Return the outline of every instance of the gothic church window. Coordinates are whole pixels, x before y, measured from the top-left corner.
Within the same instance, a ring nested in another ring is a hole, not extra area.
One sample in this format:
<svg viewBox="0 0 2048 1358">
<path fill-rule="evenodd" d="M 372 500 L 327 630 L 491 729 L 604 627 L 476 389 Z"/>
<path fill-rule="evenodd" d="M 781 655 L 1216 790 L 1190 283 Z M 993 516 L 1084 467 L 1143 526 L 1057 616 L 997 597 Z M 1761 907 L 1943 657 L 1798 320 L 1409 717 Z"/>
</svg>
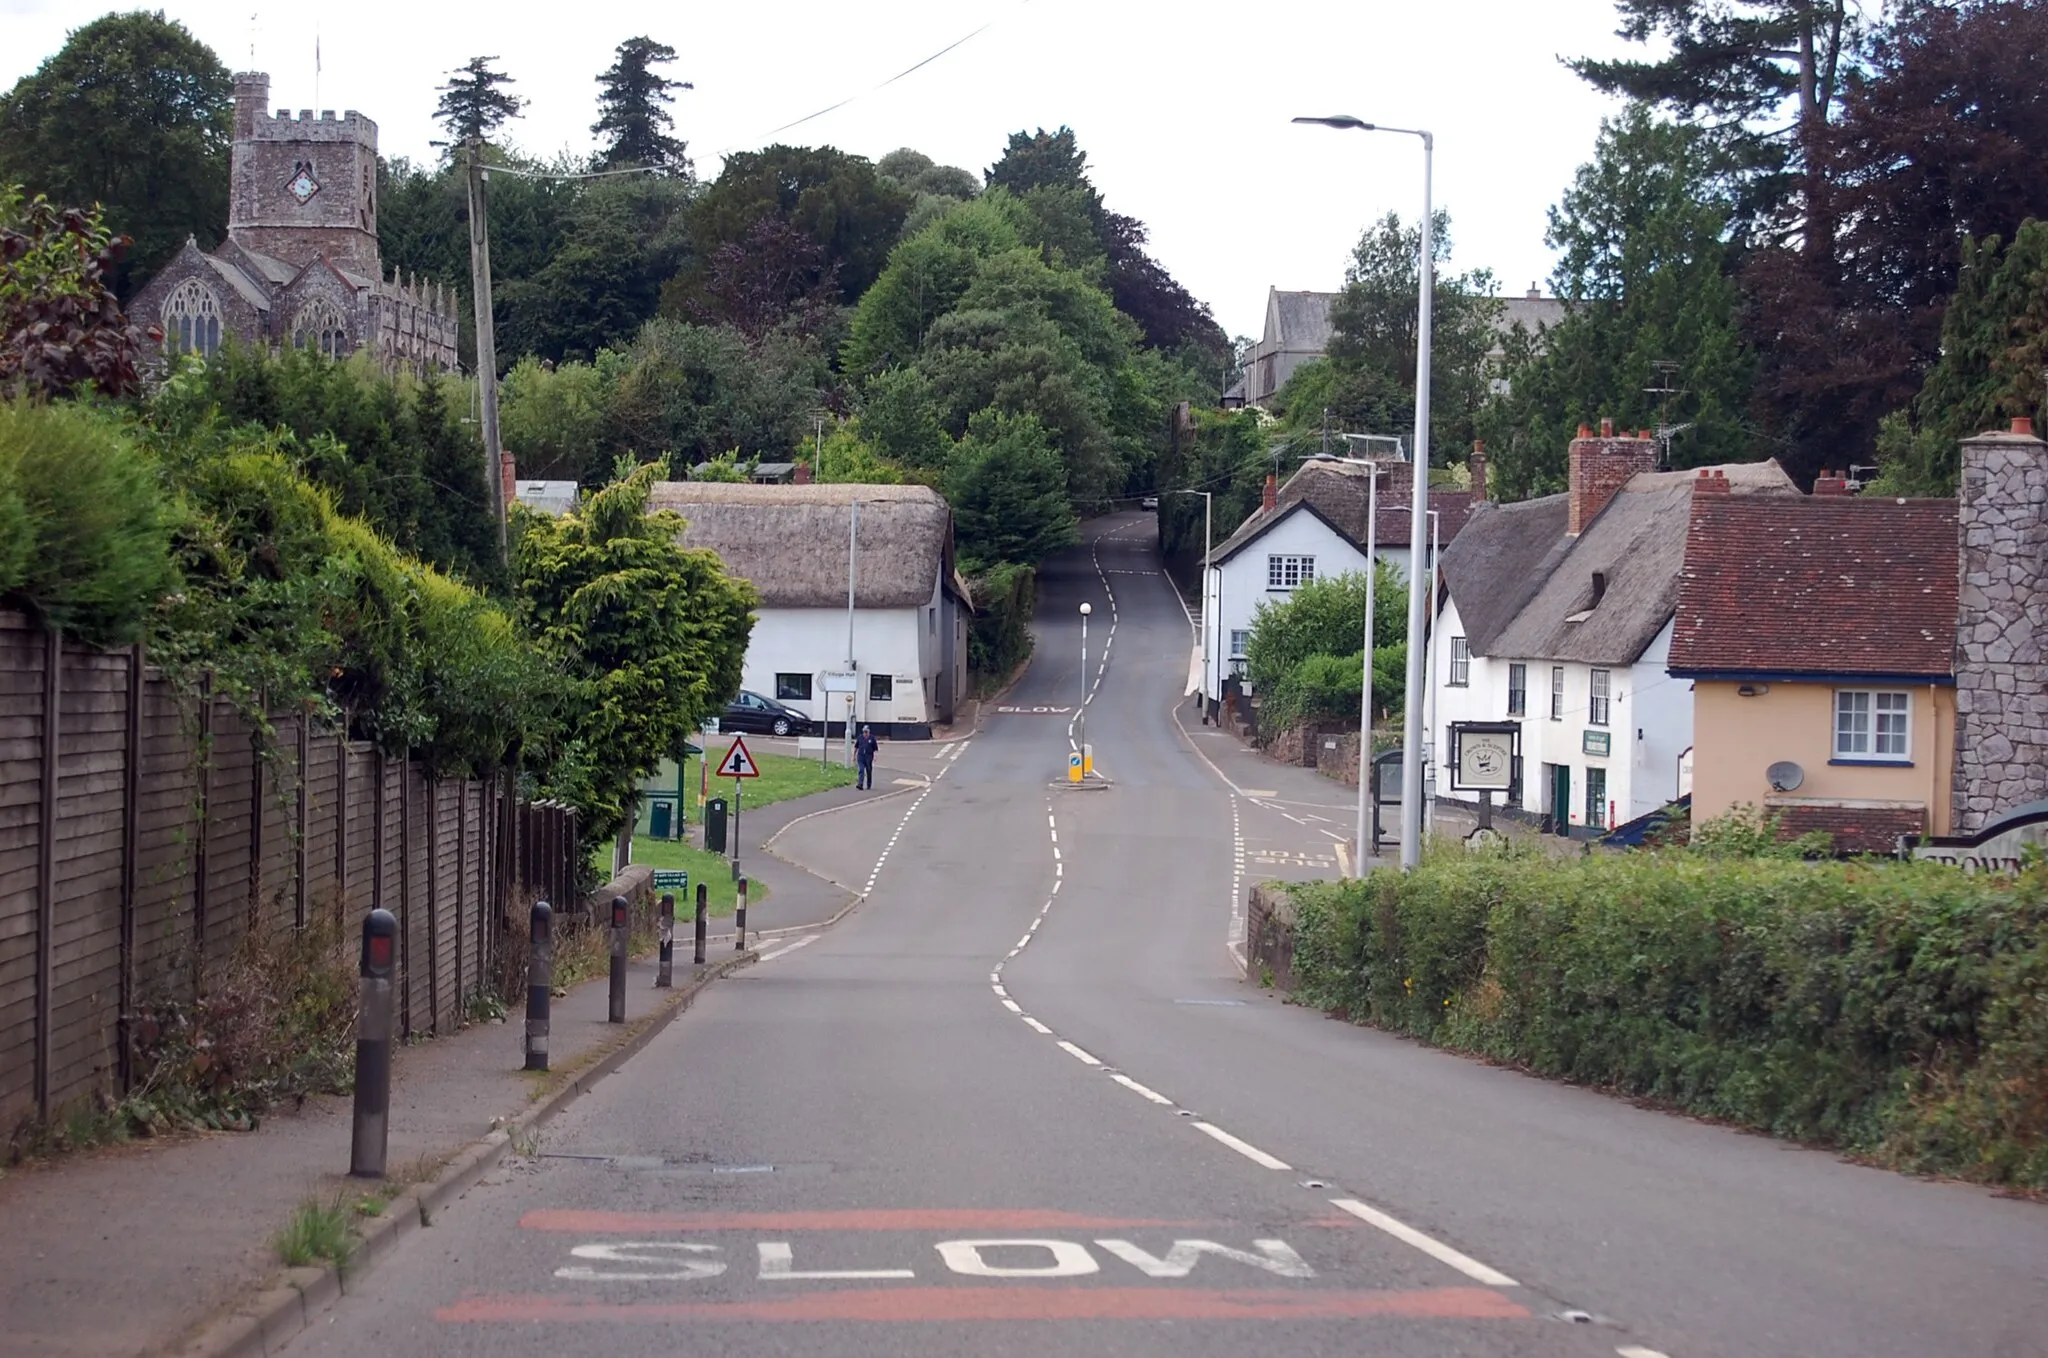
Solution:
<svg viewBox="0 0 2048 1358">
<path fill-rule="evenodd" d="M 325 298 L 315 298 L 301 309 L 294 323 L 292 337 L 295 346 L 308 346 L 331 358 L 345 358 L 353 349 L 344 317 L 333 302 Z"/>
<path fill-rule="evenodd" d="M 221 317 L 218 299 L 208 287 L 197 279 L 188 279 L 172 290 L 162 306 L 161 327 L 170 346 L 181 352 L 193 352 L 205 357 L 217 352 L 221 338 Z"/>
</svg>

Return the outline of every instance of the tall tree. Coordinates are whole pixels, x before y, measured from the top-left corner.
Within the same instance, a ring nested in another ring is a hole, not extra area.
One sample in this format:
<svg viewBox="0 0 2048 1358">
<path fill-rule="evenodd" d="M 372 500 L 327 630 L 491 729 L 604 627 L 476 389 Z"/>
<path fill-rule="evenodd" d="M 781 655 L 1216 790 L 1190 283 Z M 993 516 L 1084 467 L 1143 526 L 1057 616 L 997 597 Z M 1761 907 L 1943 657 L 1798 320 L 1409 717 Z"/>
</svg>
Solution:
<svg viewBox="0 0 2048 1358">
<path fill-rule="evenodd" d="M 1754 221 L 1801 235 L 1808 254 L 1825 257 L 1831 247 L 1832 226 L 1813 214 L 1822 207 L 1820 189 L 1826 182 L 1826 133 L 1863 32 L 1848 0 L 1616 0 L 1623 39 L 1664 50 L 1658 59 L 1576 60 L 1570 66 L 1594 86 L 1711 126 L 1733 160 L 1747 169 L 1750 192 L 1741 205 Z"/>
<path fill-rule="evenodd" d="M 182 25 L 158 13 L 107 14 L 71 32 L 63 48 L 0 98 L 0 185 L 12 180 L 59 203 L 102 207 L 109 228 L 135 242 L 112 276 L 117 293 L 126 297 L 169 259 L 190 235 L 210 249 L 226 228 L 232 80 L 213 52 Z"/>
<path fill-rule="evenodd" d="M 1059 454 L 1036 417 L 985 410 L 975 416 L 955 453 L 947 480 L 947 493 L 954 512 L 960 554 L 973 570 L 1006 563 L 1033 564 L 1077 540 L 1077 524 L 1067 496 L 1066 473 Z"/>
<path fill-rule="evenodd" d="M 1882 476 L 1876 490 L 1897 495 L 1953 495 L 1959 467 L 1959 441 L 1970 434 L 2001 426 L 2013 416 L 2041 417 L 2044 413 L 2044 374 L 2048 374 L 2048 220 L 2023 223 L 2009 244 L 1994 236 L 1965 243 L 1958 290 L 1946 313 L 1940 340 L 1940 356 L 1910 410 L 1889 415 L 1880 428 L 1878 447 Z"/>
<path fill-rule="evenodd" d="M 840 300 L 850 305 L 871 285 L 885 265 L 911 203 L 910 195 L 893 181 L 881 178 L 870 161 L 827 147 L 810 148 L 775 145 L 758 152 L 740 152 L 727 158 L 722 174 L 694 201 L 688 219 L 693 263 L 664 290 L 666 314 L 688 314 L 708 301 L 707 287 L 720 247 L 734 243 L 745 247 L 763 217 L 777 217 L 808 237 L 822 254 L 823 267 L 835 268 Z"/>
<path fill-rule="evenodd" d="M 1727 238 L 1731 212 L 1723 154 L 1708 135 L 1688 126 L 1660 121 L 1644 105 L 1634 104 L 1602 125 L 1593 161 L 1583 166 L 1551 214 L 1547 243 L 1561 254 L 1552 286 L 1572 307 L 1566 319 L 1537 336 L 1514 337 L 1503 373 L 1509 389 L 1494 401 L 1481 425 L 1493 454 L 1491 465 L 1502 497 L 1517 498 L 1563 488 L 1568 443 L 1577 424 L 1612 416 L 1628 427 L 1685 426 L 1671 441 L 1674 465 L 1687 466 L 1740 459 L 1753 444 L 1747 416 L 1754 362 L 1740 335 L 1734 251 Z"/>
<path fill-rule="evenodd" d="M 441 97 L 434 115 L 455 143 L 488 141 L 493 133 L 507 121 L 517 116 L 527 101 L 503 88 L 516 82 L 512 77 L 492 69 L 490 64 L 498 60 L 497 56 L 478 56 L 451 73 L 448 83 L 438 87 Z"/>
<path fill-rule="evenodd" d="M 984 174 L 988 188 L 1005 188 L 1019 194 L 1038 187 L 1085 187 L 1093 191 L 1086 174 L 1087 156 L 1079 147 L 1076 135 L 1071 128 L 1063 125 L 1054 134 L 1039 128 L 1034 133 L 1016 132 L 1010 135 L 1003 157 Z"/>
<path fill-rule="evenodd" d="M 1346 284 L 1331 308 L 1332 333 L 1327 359 L 1301 368 L 1278 398 L 1288 430 L 1300 439 L 1327 417 L 1348 430 L 1408 435 L 1412 428 L 1416 375 L 1418 267 L 1421 232 L 1391 213 L 1363 232 L 1346 273 Z M 1501 310 L 1491 272 L 1447 273 L 1451 244 L 1448 214 L 1439 209 L 1435 220 L 1431 417 L 1432 461 L 1471 445 L 1477 419 L 1489 396 L 1489 355 L 1496 341 L 1495 322 Z"/>
<path fill-rule="evenodd" d="M 691 82 L 672 80 L 652 68 L 674 62 L 676 50 L 642 35 L 619 44 L 613 65 L 597 78 L 600 87 L 599 116 L 591 131 L 606 142 L 600 156 L 606 166 L 638 165 L 687 178 L 692 168 L 685 153 L 686 143 L 669 135 L 674 122 L 667 108 L 675 91 L 693 89 Z"/>
</svg>

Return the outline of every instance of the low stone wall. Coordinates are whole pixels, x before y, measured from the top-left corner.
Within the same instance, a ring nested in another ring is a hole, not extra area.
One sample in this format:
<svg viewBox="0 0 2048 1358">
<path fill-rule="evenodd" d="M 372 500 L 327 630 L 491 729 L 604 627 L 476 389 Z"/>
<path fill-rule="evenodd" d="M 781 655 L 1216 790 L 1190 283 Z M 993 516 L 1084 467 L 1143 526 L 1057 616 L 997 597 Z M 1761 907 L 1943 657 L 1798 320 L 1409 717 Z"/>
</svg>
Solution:
<svg viewBox="0 0 2048 1358">
<path fill-rule="evenodd" d="M 1354 788 L 1358 785 L 1358 764 L 1360 736 L 1356 731 L 1325 732 L 1316 743 L 1314 765 L 1321 774 Z"/>
<path fill-rule="evenodd" d="M 1295 916 L 1294 907 L 1283 883 L 1261 882 L 1252 888 L 1247 911 L 1246 953 L 1249 973 L 1252 978 L 1284 992 L 1292 989 L 1294 980 Z"/>
<path fill-rule="evenodd" d="M 618 896 L 625 896 L 630 904 L 637 910 L 651 898 L 653 868 L 633 863 L 617 876 L 584 898 L 580 905 L 584 918 L 592 920 L 607 919 L 611 901 Z"/>
</svg>

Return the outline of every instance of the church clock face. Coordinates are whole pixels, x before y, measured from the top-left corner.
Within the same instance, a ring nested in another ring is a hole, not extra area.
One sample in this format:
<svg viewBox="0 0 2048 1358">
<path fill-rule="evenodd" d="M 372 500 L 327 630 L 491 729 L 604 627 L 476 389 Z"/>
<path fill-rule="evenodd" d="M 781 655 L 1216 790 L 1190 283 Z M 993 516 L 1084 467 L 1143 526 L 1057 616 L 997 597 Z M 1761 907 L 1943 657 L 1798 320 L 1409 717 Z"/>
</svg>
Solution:
<svg viewBox="0 0 2048 1358">
<path fill-rule="evenodd" d="M 311 162 L 301 161 L 296 164 L 293 175 L 286 183 L 287 189 L 302 206 L 320 191 L 320 185 L 314 177 Z"/>
</svg>

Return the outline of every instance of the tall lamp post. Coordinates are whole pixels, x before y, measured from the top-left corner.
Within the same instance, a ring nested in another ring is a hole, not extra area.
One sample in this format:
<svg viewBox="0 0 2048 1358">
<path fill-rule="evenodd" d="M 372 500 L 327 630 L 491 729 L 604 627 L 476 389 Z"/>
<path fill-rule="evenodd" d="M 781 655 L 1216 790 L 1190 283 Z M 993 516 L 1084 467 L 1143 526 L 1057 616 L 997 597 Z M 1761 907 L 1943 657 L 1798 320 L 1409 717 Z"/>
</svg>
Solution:
<svg viewBox="0 0 2048 1358">
<path fill-rule="evenodd" d="M 1336 462 L 1365 467 L 1368 471 L 1368 502 L 1366 556 L 1366 591 L 1363 630 L 1364 653 L 1362 667 L 1361 722 L 1355 836 L 1355 875 L 1363 876 L 1370 850 L 1369 825 L 1370 772 L 1372 760 L 1372 726 L 1375 635 L 1376 540 L 1378 463 L 1372 460 L 1323 454 L 1308 460 Z"/>
<path fill-rule="evenodd" d="M 1427 528 L 1433 285 L 1433 223 L 1432 212 L 1433 134 L 1425 130 L 1383 127 L 1346 115 L 1297 118 L 1292 121 L 1348 130 L 1379 131 L 1419 137 L 1423 148 L 1423 202 L 1419 230 L 1419 285 L 1414 446 L 1415 480 L 1410 536 L 1411 550 L 1425 538 Z M 1424 603 L 1420 589 L 1411 587 L 1409 594 L 1407 689 L 1405 702 L 1400 863 L 1404 871 L 1419 863 L 1422 831 L 1421 754 L 1420 736 L 1423 719 L 1423 655 Z"/>
<path fill-rule="evenodd" d="M 1205 530 L 1202 579 L 1203 600 L 1205 609 L 1200 643 L 1203 659 L 1203 690 L 1201 696 L 1205 705 L 1208 700 L 1207 690 L 1216 654 L 1209 641 L 1212 634 L 1219 635 L 1220 617 L 1211 617 L 1212 612 L 1220 615 L 1220 608 L 1212 609 L 1209 599 L 1208 583 L 1212 569 L 1209 558 L 1212 551 L 1213 505 L 1213 492 L 1185 489 L 1168 491 L 1168 494 L 1198 496 L 1205 500 Z M 1216 677 L 1220 694 L 1220 672 Z"/>
<path fill-rule="evenodd" d="M 1077 708 L 1078 742 L 1085 769 L 1087 762 L 1087 748 L 1085 722 L 1089 688 L 1087 672 L 1087 637 L 1088 619 L 1092 612 L 1091 604 L 1084 601 L 1079 606 L 1081 633 L 1080 658 L 1080 704 Z"/>
</svg>

